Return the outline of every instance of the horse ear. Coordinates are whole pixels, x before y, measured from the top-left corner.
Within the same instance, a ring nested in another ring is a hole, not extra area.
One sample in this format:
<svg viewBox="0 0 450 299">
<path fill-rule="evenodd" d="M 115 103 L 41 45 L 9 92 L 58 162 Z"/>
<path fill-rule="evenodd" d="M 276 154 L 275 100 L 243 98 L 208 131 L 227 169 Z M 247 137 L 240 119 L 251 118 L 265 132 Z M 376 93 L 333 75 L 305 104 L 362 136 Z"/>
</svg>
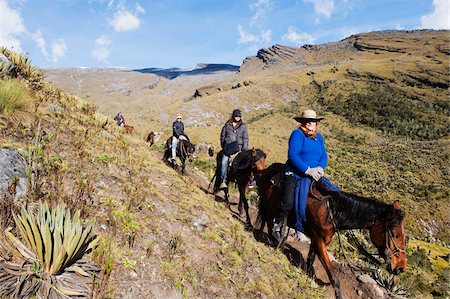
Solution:
<svg viewBox="0 0 450 299">
<path fill-rule="evenodd" d="M 270 150 L 266 150 L 268 151 L 263 151 L 263 153 L 265 154 L 266 158 L 270 152 Z"/>
<path fill-rule="evenodd" d="M 256 158 L 255 157 L 257 156 L 257 152 L 255 148 L 253 146 L 252 151 L 252 157 Z"/>
<path fill-rule="evenodd" d="M 394 209 L 399 210 L 401 210 L 401 205 L 399 200 L 396 200 L 393 204 Z"/>
</svg>

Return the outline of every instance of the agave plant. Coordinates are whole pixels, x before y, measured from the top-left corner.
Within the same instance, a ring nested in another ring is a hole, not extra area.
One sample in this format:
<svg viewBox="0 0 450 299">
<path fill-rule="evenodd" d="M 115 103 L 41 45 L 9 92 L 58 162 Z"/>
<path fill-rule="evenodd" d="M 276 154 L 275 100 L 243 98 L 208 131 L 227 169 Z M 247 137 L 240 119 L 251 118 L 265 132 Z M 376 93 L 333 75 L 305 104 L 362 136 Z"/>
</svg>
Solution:
<svg viewBox="0 0 450 299">
<path fill-rule="evenodd" d="M 87 297 L 92 291 L 92 286 L 96 279 L 99 269 L 94 265 L 81 258 L 95 247 L 98 239 L 92 230 L 94 222 L 93 218 L 84 228 L 81 223 L 79 210 L 72 217 L 70 211 L 62 204 L 53 209 L 49 209 L 48 205 L 40 203 L 38 209 L 37 216 L 23 208 L 20 215 L 14 215 L 14 220 L 21 238 L 16 237 L 10 230 L 6 230 L 0 239 L 0 297 L 25 298 L 32 296 L 39 298 L 58 298 Z"/>
</svg>

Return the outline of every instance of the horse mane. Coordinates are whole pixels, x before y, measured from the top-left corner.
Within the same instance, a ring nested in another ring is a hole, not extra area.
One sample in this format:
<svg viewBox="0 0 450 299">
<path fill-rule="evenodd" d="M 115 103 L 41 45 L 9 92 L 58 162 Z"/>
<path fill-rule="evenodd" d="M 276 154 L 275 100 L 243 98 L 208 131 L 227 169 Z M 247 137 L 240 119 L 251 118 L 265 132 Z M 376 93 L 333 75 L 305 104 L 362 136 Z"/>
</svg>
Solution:
<svg viewBox="0 0 450 299">
<path fill-rule="evenodd" d="M 190 140 L 180 140 L 181 143 L 181 141 L 185 144 L 184 145 L 187 149 L 192 148 L 194 147 L 195 149 L 195 145 L 191 142 L 190 141 Z"/>
<path fill-rule="evenodd" d="M 252 157 L 252 150 L 247 150 L 243 151 L 237 155 L 233 161 L 233 170 L 237 171 L 246 169 L 252 167 L 253 164 L 260 159 L 264 157 L 265 159 L 266 155 L 261 149 L 256 149 L 256 153 L 257 153 L 256 157 Z"/>
<path fill-rule="evenodd" d="M 332 196 L 331 206 L 332 206 L 334 216 L 339 224 L 340 229 L 344 229 L 347 227 L 353 227 L 356 225 L 372 224 L 387 219 L 389 209 L 392 205 L 371 198 L 367 198 L 341 191 L 330 191 L 328 194 Z M 401 213 L 394 218 L 400 222 L 402 217 Z"/>
</svg>

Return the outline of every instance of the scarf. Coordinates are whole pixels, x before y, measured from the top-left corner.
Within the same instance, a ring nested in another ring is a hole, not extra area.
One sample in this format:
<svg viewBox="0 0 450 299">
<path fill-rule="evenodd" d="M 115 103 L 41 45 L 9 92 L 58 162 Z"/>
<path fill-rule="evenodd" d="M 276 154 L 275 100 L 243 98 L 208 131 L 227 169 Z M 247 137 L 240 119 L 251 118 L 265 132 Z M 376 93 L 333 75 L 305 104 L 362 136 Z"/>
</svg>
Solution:
<svg viewBox="0 0 450 299">
<path fill-rule="evenodd" d="M 304 133 L 306 137 L 311 138 L 315 140 L 316 138 L 317 131 L 316 130 L 312 131 L 311 131 L 305 127 L 304 127 L 300 125 L 300 127 L 299 127 L 303 133 Z"/>
</svg>

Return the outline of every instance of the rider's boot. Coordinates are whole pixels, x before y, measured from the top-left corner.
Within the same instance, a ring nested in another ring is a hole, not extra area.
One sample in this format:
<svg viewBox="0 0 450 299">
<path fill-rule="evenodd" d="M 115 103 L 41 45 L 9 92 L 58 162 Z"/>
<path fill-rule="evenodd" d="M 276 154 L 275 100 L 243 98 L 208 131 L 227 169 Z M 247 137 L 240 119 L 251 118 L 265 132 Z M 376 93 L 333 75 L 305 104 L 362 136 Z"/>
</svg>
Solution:
<svg viewBox="0 0 450 299">
<path fill-rule="evenodd" d="M 274 219 L 273 222 L 272 236 L 275 240 L 276 244 L 275 244 L 278 249 L 281 245 L 283 241 L 283 233 L 284 219 L 280 220 L 278 219 Z"/>
<path fill-rule="evenodd" d="M 219 187 L 220 190 L 225 189 L 229 188 L 228 187 L 225 181 L 222 181 Z"/>
</svg>

